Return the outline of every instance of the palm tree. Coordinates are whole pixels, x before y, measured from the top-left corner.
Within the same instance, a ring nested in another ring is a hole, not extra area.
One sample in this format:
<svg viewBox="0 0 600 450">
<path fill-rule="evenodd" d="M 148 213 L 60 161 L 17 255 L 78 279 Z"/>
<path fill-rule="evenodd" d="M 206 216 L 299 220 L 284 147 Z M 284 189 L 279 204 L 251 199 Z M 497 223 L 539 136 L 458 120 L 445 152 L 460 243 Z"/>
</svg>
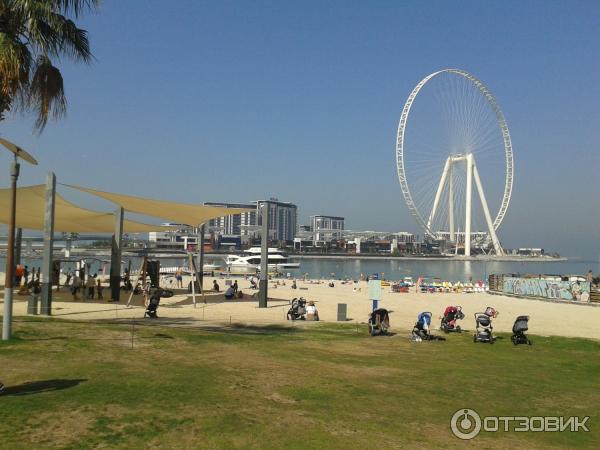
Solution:
<svg viewBox="0 0 600 450">
<path fill-rule="evenodd" d="M 90 50 L 87 32 L 77 27 L 70 17 L 78 18 L 82 12 L 98 8 L 100 0 L 0 0 L 0 121 L 6 112 L 12 110 L 35 113 L 36 117 L 34 128 L 38 133 L 42 131 L 50 118 L 57 119 L 66 114 L 66 100 L 62 76 L 59 69 L 52 62 L 64 56 L 77 62 L 90 63 L 93 57 Z"/>
</svg>

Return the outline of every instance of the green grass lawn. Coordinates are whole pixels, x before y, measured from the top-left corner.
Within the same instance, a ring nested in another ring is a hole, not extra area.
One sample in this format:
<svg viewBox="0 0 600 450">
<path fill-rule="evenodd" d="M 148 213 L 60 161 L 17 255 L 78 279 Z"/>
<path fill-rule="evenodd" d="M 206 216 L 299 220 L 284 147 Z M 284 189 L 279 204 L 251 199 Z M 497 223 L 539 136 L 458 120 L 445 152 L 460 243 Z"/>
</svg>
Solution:
<svg viewBox="0 0 600 450">
<path fill-rule="evenodd" d="M 290 329 L 239 327 L 200 330 L 153 326 L 136 326 L 132 348 L 131 326 L 20 318 L 15 324 L 15 340 L 0 343 L 0 379 L 8 386 L 5 394 L 0 396 L 0 448 L 9 448 L 284 448 L 288 449 L 425 448 L 464 446 L 491 448 L 600 448 L 600 343 L 586 340 L 531 336 L 535 345 L 514 347 L 506 335 L 494 345 L 473 343 L 470 333 L 449 336 L 446 342 L 410 343 L 404 333 L 390 337 L 370 338 L 364 328 L 342 325 L 317 325 Z M 459 408 L 472 408 L 483 416 L 588 416 L 589 433 L 483 432 L 472 441 L 462 441 L 452 436 L 448 421 Z"/>
</svg>

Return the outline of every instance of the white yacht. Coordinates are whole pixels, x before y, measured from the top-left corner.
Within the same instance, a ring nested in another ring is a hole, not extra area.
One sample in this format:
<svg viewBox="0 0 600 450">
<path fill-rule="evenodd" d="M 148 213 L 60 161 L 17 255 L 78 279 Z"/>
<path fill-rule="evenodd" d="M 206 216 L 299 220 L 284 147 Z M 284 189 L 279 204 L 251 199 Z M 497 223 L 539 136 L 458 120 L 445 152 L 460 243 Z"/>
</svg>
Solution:
<svg viewBox="0 0 600 450">
<path fill-rule="evenodd" d="M 253 247 L 243 252 L 241 255 L 228 255 L 226 261 L 227 266 L 233 269 L 260 269 L 261 261 L 261 247 Z M 299 263 L 288 262 L 288 258 L 286 254 L 275 248 L 268 248 L 268 269 L 295 269 L 300 267 Z"/>
</svg>

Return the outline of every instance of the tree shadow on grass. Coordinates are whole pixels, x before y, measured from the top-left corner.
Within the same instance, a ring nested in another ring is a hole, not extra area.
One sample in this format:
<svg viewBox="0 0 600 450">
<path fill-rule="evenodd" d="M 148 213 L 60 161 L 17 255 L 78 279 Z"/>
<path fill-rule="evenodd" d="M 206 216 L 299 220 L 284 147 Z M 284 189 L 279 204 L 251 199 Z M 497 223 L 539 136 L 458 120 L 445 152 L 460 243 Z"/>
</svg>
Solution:
<svg viewBox="0 0 600 450">
<path fill-rule="evenodd" d="M 189 317 L 171 318 L 173 317 L 159 317 L 155 319 L 103 319 L 92 321 L 95 323 L 105 323 L 125 325 L 135 324 L 137 326 L 162 327 L 171 327 L 210 332 L 245 335 L 271 335 L 292 334 L 300 331 L 299 327 L 295 326 L 291 323 L 284 325 L 273 324 L 255 325 L 237 322 L 217 324 L 212 321 L 208 322 L 202 321 Z M 161 333 L 154 335 L 160 337 L 164 337 Z"/>
<path fill-rule="evenodd" d="M 207 304 L 221 304 L 225 303 L 230 304 L 255 303 L 258 305 L 259 300 L 258 297 L 258 291 L 254 291 L 250 295 L 244 292 L 244 298 L 225 299 L 224 293 L 212 293 L 209 295 L 205 295 L 203 299 L 200 293 L 196 295 L 196 305 Z M 193 297 L 188 294 L 188 297 L 174 302 L 161 304 L 161 306 L 168 307 L 176 307 L 189 305 L 193 305 Z M 281 299 L 272 297 L 268 297 L 268 302 L 277 302 L 277 305 L 271 305 L 268 307 L 277 307 L 288 306 L 291 301 L 287 299 Z"/>
<path fill-rule="evenodd" d="M 88 381 L 86 379 L 53 379 L 49 380 L 45 380 L 29 382 L 19 385 L 6 387 L 0 394 L 0 396 L 21 396 L 53 391 L 67 389 L 76 386 L 82 382 Z"/>
</svg>

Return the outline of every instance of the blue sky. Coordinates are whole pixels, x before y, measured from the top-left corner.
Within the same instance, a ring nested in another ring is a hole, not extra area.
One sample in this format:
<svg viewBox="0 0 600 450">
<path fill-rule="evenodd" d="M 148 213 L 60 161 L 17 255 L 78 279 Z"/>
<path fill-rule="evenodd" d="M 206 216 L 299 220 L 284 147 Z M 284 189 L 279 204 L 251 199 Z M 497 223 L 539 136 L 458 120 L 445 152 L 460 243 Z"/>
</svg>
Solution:
<svg viewBox="0 0 600 450">
<path fill-rule="evenodd" d="M 250 200 L 272 196 L 298 204 L 302 224 L 316 213 L 346 216 L 346 228 L 418 231 L 401 198 L 395 167 L 396 126 L 405 99 L 419 79 L 440 68 L 459 67 L 479 76 L 495 94 L 505 114 L 513 139 L 516 170 L 513 200 L 499 234 L 505 246 L 538 246 L 595 259 L 600 255 L 598 168 L 600 164 L 600 32 L 600 3 L 593 1 L 505 1 L 501 2 L 435 1 L 317 1 L 290 2 L 270 1 L 103 1 L 100 11 L 80 21 L 89 32 L 96 61 L 89 67 L 62 64 L 70 109 L 65 120 L 50 123 L 41 136 L 32 135 L 32 117 L 12 116 L 0 124 L 0 134 L 30 150 L 40 161 L 39 168 L 22 167 L 22 184 L 42 183 L 47 170 L 54 170 L 61 182 L 185 202 Z M 0 153 L 0 184 L 7 186 L 9 157 Z"/>
</svg>

